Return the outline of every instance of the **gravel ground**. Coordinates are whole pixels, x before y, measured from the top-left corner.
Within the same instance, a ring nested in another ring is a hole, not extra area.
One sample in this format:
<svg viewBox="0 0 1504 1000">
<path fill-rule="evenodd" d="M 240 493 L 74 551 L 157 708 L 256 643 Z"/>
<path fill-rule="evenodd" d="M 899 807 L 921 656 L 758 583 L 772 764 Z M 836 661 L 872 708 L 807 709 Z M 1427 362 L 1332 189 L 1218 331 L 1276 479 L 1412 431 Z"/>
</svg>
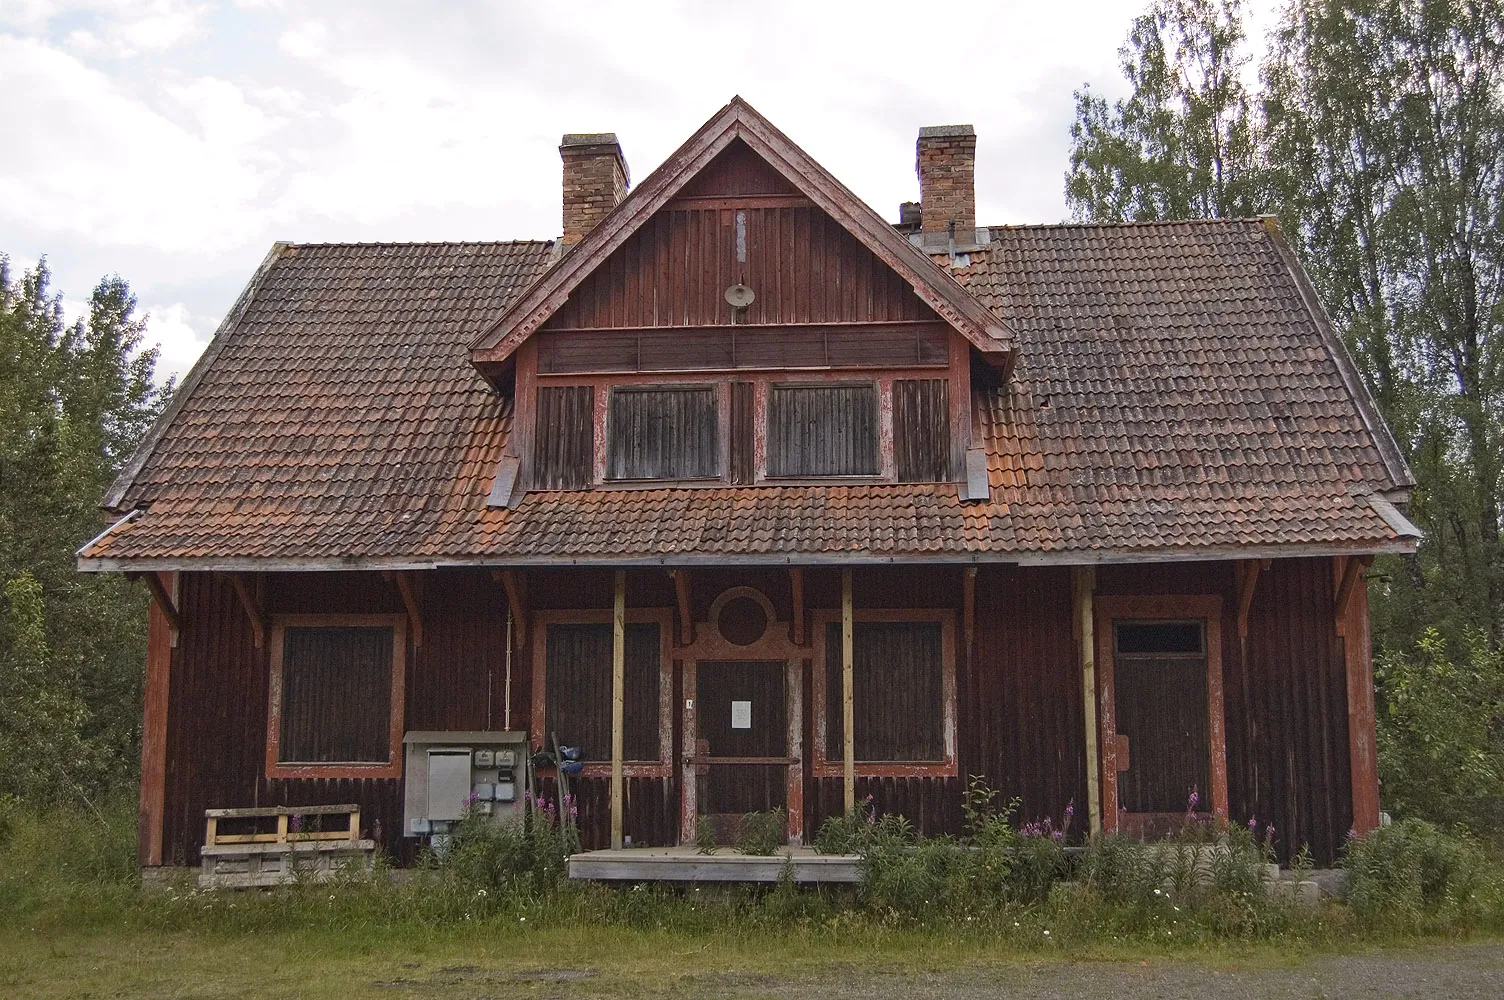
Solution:
<svg viewBox="0 0 1504 1000">
<path fill-rule="evenodd" d="M 1058 1000 L 1089 997 L 1137 998 L 1242 1000 L 1246 998 L 1358 999 L 1443 997 L 1453 1000 L 1504 998 L 1504 944 L 1482 944 L 1306 958 L 1285 966 L 1218 967 L 1186 962 L 1040 964 L 1018 968 L 900 976 L 875 976 L 852 970 L 848 974 L 796 980 L 767 977 L 711 976 L 683 985 L 685 996 L 786 998 L 792 1000 L 856 997 L 864 999 L 907 998 Z"/>
</svg>

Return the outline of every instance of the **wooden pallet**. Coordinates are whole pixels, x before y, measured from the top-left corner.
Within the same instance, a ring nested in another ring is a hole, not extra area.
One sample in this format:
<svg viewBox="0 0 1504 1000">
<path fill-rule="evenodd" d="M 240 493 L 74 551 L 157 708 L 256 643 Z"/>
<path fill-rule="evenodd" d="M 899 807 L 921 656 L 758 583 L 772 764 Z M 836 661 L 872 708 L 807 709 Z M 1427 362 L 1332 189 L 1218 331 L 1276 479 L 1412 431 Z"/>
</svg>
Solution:
<svg viewBox="0 0 1504 1000">
<path fill-rule="evenodd" d="M 239 888 L 272 886 L 306 881 L 322 881 L 353 864 L 369 870 L 374 858 L 375 841 L 360 838 L 360 813 L 357 805 L 268 807 L 205 810 L 206 830 L 199 881 L 203 888 Z M 337 821 L 334 828 L 306 831 L 290 829 L 293 817 L 319 817 L 321 827 L 331 818 Z M 229 821 L 226 825 L 248 827 L 237 832 L 222 832 L 221 821 Z"/>
</svg>

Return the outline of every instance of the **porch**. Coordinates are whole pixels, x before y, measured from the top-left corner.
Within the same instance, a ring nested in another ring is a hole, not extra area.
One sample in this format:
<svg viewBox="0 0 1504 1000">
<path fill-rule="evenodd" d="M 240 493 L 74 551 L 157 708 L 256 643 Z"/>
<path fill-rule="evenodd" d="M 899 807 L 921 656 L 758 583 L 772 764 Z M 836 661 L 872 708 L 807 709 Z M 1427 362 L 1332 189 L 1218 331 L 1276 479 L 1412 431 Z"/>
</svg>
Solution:
<svg viewBox="0 0 1504 1000">
<path fill-rule="evenodd" d="M 796 884 L 858 883 L 861 878 L 861 858 L 856 855 L 823 855 L 808 847 L 789 847 L 769 856 L 747 855 L 723 849 L 704 855 L 692 846 L 678 847 L 605 849 L 574 854 L 569 860 L 569 877 L 576 880 L 685 882 L 706 883 L 747 882 L 770 883 L 780 881 L 787 868 Z"/>
</svg>

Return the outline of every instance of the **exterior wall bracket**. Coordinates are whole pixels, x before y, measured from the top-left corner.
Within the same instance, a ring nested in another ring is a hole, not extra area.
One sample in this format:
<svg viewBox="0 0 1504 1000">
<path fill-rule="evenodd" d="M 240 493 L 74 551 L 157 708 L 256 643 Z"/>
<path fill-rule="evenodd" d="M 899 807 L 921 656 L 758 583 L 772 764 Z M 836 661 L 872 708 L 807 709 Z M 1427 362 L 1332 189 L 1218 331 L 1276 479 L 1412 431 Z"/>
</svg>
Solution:
<svg viewBox="0 0 1504 1000">
<path fill-rule="evenodd" d="M 418 591 L 418 582 L 412 571 L 396 571 L 382 574 L 386 578 L 395 582 L 404 604 L 411 627 L 415 647 L 421 647 L 423 640 L 423 624 L 421 614 L 421 603 Z"/>
<path fill-rule="evenodd" d="M 173 644 L 176 645 L 176 638 L 182 627 L 180 612 L 161 580 L 157 572 L 144 572 L 142 573 L 126 573 L 127 579 L 134 580 L 142 580 L 146 585 L 154 602 L 165 617 L 173 632 Z"/>
<path fill-rule="evenodd" d="M 522 574 L 515 570 L 494 570 L 492 574 L 493 580 L 500 582 L 505 589 L 511 611 L 517 646 L 521 649 L 527 638 L 527 605 L 526 582 Z"/>
</svg>

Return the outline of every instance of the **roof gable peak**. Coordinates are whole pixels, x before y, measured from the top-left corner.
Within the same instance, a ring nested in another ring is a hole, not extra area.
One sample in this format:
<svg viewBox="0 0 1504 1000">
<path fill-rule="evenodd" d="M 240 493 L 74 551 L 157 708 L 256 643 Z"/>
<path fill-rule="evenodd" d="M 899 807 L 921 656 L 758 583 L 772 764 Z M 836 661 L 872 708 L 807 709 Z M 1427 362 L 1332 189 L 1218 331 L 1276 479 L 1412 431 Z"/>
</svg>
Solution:
<svg viewBox="0 0 1504 1000">
<path fill-rule="evenodd" d="M 879 215 L 738 95 L 707 121 L 576 245 L 567 251 L 537 281 L 471 343 L 471 361 L 484 370 L 504 362 L 560 308 L 579 284 L 734 142 L 741 142 L 912 286 L 918 297 L 983 353 L 1005 364 L 1013 352 L 1013 338 L 1003 321 L 914 246 Z"/>
</svg>

